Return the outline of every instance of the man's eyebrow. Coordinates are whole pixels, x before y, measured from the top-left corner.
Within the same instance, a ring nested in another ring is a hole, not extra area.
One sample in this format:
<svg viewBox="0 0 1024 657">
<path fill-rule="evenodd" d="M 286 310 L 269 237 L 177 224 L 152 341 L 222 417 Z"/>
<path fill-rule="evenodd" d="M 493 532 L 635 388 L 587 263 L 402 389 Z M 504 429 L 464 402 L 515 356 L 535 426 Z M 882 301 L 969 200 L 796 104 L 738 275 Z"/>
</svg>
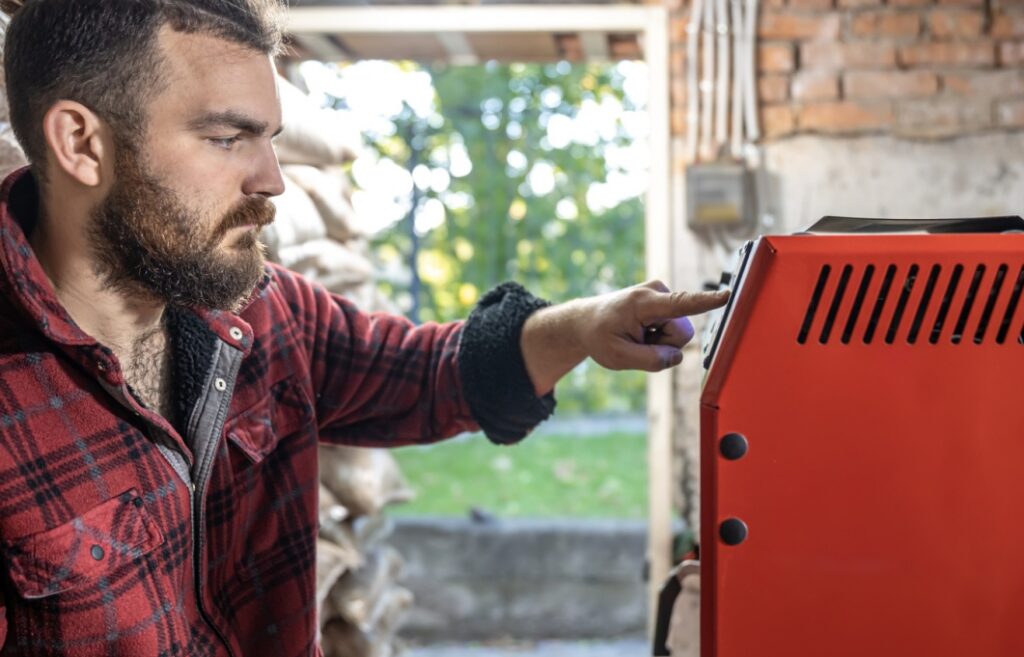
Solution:
<svg viewBox="0 0 1024 657">
<path fill-rule="evenodd" d="M 233 110 L 216 112 L 208 112 L 189 122 L 189 127 L 195 131 L 202 131 L 218 127 L 230 127 L 255 136 L 262 136 L 269 130 L 269 124 Z M 276 130 L 272 136 L 277 136 L 282 131 L 283 126 Z"/>
</svg>

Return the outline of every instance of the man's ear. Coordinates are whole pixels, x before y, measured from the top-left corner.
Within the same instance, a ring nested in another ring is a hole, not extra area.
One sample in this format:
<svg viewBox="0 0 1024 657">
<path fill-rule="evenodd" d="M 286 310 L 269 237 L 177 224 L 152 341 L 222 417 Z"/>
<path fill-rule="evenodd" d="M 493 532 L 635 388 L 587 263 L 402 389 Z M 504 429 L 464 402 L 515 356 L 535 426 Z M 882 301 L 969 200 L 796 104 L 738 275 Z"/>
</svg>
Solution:
<svg viewBox="0 0 1024 657">
<path fill-rule="evenodd" d="M 91 187 L 99 186 L 103 180 L 104 158 L 109 156 L 109 151 L 106 147 L 103 138 L 105 131 L 103 122 L 93 111 L 80 103 L 68 100 L 60 100 L 49 109 L 44 118 L 43 129 L 50 156 L 53 165 L 81 184 Z"/>
</svg>

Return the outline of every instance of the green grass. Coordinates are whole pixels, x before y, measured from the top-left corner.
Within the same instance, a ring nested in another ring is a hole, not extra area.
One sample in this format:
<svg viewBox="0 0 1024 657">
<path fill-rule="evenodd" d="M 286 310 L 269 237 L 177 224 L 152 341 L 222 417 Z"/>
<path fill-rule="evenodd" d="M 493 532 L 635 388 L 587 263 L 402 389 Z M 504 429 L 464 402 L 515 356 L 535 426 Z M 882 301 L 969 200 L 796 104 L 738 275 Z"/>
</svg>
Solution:
<svg viewBox="0 0 1024 657">
<path fill-rule="evenodd" d="M 394 515 L 428 515 L 465 516 L 472 506 L 501 517 L 551 517 L 642 518 L 646 516 L 647 482 L 645 434 L 618 432 L 592 436 L 541 435 L 529 437 L 517 446 L 501 447 L 492 444 L 481 435 L 466 436 L 432 446 L 399 448 L 393 452 L 410 484 L 417 493 L 417 500 L 391 509 Z"/>
</svg>

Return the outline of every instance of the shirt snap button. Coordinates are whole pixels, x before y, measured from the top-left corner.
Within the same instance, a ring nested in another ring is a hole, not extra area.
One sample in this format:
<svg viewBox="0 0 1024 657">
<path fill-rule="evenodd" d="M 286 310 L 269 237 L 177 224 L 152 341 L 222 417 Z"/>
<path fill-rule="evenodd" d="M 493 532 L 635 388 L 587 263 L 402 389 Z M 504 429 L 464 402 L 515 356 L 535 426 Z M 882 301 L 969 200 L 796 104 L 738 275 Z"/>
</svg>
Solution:
<svg viewBox="0 0 1024 657">
<path fill-rule="evenodd" d="M 98 561 L 103 559 L 105 553 L 102 547 L 98 545 L 92 545 L 90 552 L 92 558 Z"/>
<path fill-rule="evenodd" d="M 243 332 L 240 328 L 236 327 L 231 327 L 229 331 L 230 336 L 235 340 L 241 340 L 243 336 Z"/>
<path fill-rule="evenodd" d="M 219 377 L 215 379 L 214 384 L 215 389 L 222 392 L 226 390 L 227 386 L 226 381 L 222 378 Z"/>
</svg>

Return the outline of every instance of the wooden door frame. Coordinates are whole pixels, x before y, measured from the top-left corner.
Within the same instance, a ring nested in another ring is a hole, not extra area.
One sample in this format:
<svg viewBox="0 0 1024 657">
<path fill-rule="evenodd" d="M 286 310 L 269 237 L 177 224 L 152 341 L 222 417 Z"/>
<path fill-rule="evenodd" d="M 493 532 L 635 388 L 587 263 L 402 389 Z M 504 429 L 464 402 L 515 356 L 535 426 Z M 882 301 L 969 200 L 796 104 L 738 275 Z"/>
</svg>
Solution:
<svg viewBox="0 0 1024 657">
<path fill-rule="evenodd" d="M 673 206 L 673 172 L 669 85 L 669 13 L 665 6 L 649 5 L 550 5 L 299 7 L 289 11 L 289 32 L 296 35 L 393 34 L 449 34 L 525 32 L 638 34 L 650 79 L 647 109 L 650 119 L 650 181 L 645 208 L 645 255 L 647 276 L 675 286 L 692 287 L 693 281 L 674 281 L 673 240 L 686 239 L 680 223 L 684 209 Z M 676 390 L 671 373 L 649 375 L 647 389 L 648 441 L 648 618 L 653 621 L 658 591 L 672 566 L 674 463 L 673 437 L 678 427 L 674 399 Z"/>
</svg>

